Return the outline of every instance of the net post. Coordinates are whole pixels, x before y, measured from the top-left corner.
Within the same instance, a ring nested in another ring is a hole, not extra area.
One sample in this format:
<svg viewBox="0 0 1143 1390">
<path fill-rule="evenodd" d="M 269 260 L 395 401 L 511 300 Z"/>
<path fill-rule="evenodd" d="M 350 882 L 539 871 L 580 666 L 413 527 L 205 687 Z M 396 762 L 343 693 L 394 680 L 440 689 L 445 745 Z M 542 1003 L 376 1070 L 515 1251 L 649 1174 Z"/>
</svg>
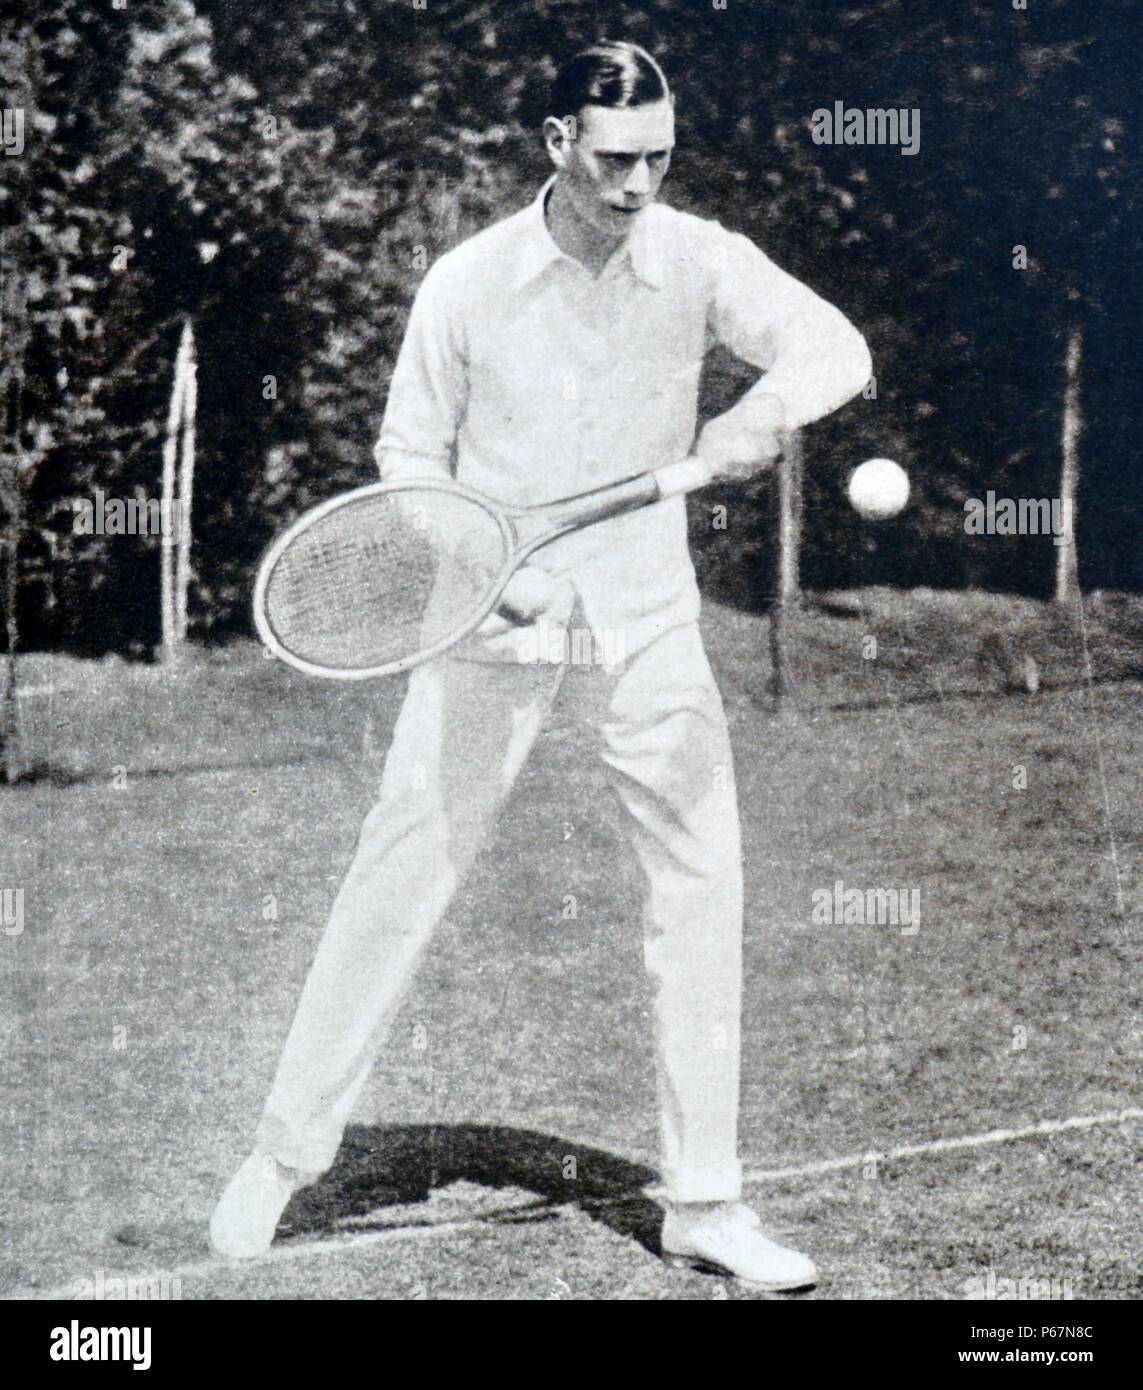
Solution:
<svg viewBox="0 0 1143 1390">
<path fill-rule="evenodd" d="M 180 450 L 185 456 L 186 432 L 187 383 L 192 360 L 193 342 L 190 319 L 184 321 L 175 360 L 174 372 L 163 446 L 160 515 L 169 517 L 173 515 L 177 503 L 176 492 L 179 481 Z M 164 663 L 171 664 L 177 659 L 181 645 L 178 560 L 177 547 L 172 536 L 163 535 L 160 550 L 161 580 L 161 649 Z"/>
<path fill-rule="evenodd" d="M 7 785 L 16 781 L 23 761 L 22 736 L 18 695 L 17 649 L 18 645 L 18 624 L 16 607 L 18 600 L 18 555 L 15 527 L 11 535 L 0 537 L 0 562 L 6 644 L 0 676 L 0 777 Z"/>
<path fill-rule="evenodd" d="M 1080 593 L 1075 528 L 1075 518 L 1079 471 L 1079 441 L 1082 424 L 1080 401 L 1080 370 L 1083 352 L 1082 328 L 1073 325 L 1068 338 L 1065 361 L 1066 377 L 1061 430 L 1061 470 L 1060 493 L 1064 535 L 1056 551 L 1055 602 L 1062 606 L 1076 602 Z"/>
<path fill-rule="evenodd" d="M 794 431 L 784 436 L 782 451 L 777 462 L 777 507 L 774 587 L 770 615 L 769 637 L 771 664 L 770 691 L 775 712 L 780 712 L 790 693 L 788 650 L 788 618 L 796 607 L 800 594 L 799 576 L 802 521 L 804 453 L 801 431 Z"/>
<path fill-rule="evenodd" d="M 175 530 L 174 636 L 178 651 L 182 649 L 186 641 L 188 626 L 188 597 L 191 573 L 192 517 L 197 401 L 197 365 L 192 322 L 188 318 L 185 329 L 187 339 L 180 438 L 178 496 L 172 502 L 172 516 L 177 518 Z"/>
</svg>

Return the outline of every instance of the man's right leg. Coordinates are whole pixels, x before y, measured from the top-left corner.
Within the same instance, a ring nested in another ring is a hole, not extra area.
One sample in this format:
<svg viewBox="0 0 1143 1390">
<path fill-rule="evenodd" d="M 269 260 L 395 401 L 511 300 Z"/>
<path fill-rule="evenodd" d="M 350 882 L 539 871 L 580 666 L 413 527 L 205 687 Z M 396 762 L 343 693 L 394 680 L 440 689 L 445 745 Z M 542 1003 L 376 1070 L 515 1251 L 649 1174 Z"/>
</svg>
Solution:
<svg viewBox="0 0 1143 1390">
<path fill-rule="evenodd" d="M 256 1153 L 234 1181 L 242 1188 L 220 1202 L 211 1230 L 216 1246 L 228 1253 L 256 1253 L 272 1239 L 273 1227 L 262 1238 L 269 1216 L 251 1225 L 240 1213 L 259 1189 L 266 1192 L 274 1223 L 292 1188 L 328 1168 L 334 1160 L 346 1122 L 412 980 L 418 961 L 535 741 L 559 683 L 562 668 L 546 664 L 486 663 L 445 658 L 413 671 L 385 765 L 379 799 L 364 821 L 354 859 L 340 890 L 301 995 L 258 1132 Z M 244 1225 L 229 1238 L 225 1228 Z"/>
</svg>

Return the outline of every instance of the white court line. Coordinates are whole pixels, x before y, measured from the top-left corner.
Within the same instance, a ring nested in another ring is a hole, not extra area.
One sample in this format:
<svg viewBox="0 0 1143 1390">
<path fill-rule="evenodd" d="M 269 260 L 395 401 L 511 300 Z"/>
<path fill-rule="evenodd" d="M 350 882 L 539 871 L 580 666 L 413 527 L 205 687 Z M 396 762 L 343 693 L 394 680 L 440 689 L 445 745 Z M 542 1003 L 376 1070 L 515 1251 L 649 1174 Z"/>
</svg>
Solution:
<svg viewBox="0 0 1143 1390">
<path fill-rule="evenodd" d="M 402 1226 L 394 1225 L 363 1232 L 327 1234 L 318 1239 L 290 1241 L 275 1245 L 265 1256 L 232 1261 L 217 1256 L 146 1272 L 110 1270 L 107 1277 L 136 1281 L 212 1274 L 224 1271 L 234 1274 L 318 1255 L 330 1256 L 344 1250 L 354 1251 L 387 1241 L 425 1239 L 444 1234 L 469 1232 L 488 1225 L 495 1217 L 549 1211 L 558 1216 L 563 1214 L 562 1208 L 544 1203 L 528 1202 L 467 1218 Z M 27 1290 L 6 1295 L 13 1301 L 46 1301 L 75 1300 L 76 1277 L 72 1282 L 47 1291 Z"/>
<path fill-rule="evenodd" d="M 388 1241 L 428 1239 L 444 1234 L 469 1232 L 488 1225 L 496 1216 L 548 1212 L 560 1217 L 576 1205 L 573 1201 L 551 1205 L 539 1200 L 472 1217 L 413 1226 L 391 1226 L 355 1234 L 326 1236 L 316 1240 L 293 1241 L 274 1246 L 264 1257 L 238 1262 L 215 1257 L 148 1272 L 112 1271 L 110 1277 L 139 1280 L 204 1275 L 226 1271 L 232 1273 L 299 1260 L 314 1255 L 331 1255 L 341 1250 L 357 1250 Z M 749 1169 L 744 1175 L 745 1183 L 757 1184 L 784 1178 L 819 1175 L 857 1167 L 873 1158 L 880 1162 L 975 1148 L 1115 1124 L 1143 1120 L 1143 1109 L 1127 1108 L 1095 1115 L 1043 1121 L 1023 1128 L 999 1129 L 976 1135 L 942 1139 L 776 1169 Z M 74 1300 L 75 1281 L 47 1291 L 27 1290 L 6 1295 L 10 1300 Z"/>
<path fill-rule="evenodd" d="M 1127 1108 L 1089 1116 L 1045 1121 L 1021 1128 L 993 1130 L 982 1134 L 930 1141 L 883 1151 L 871 1150 L 864 1153 L 775 1169 L 755 1169 L 744 1174 L 745 1182 L 758 1183 L 793 1177 L 811 1176 L 840 1171 L 859 1166 L 873 1159 L 884 1162 L 951 1151 L 971 1149 L 990 1145 L 1143 1119 L 1143 1109 Z"/>
</svg>

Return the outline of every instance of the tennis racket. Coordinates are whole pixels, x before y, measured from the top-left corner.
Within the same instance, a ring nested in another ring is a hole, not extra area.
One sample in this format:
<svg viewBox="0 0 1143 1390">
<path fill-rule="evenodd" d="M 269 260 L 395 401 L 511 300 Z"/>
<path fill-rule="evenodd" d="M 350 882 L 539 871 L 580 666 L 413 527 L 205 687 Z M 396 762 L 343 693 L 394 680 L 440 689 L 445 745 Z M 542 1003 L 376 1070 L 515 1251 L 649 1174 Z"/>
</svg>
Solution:
<svg viewBox="0 0 1143 1390">
<path fill-rule="evenodd" d="M 268 649 L 287 664 L 307 674 L 339 680 L 360 680 L 405 671 L 445 651 L 471 633 L 493 609 L 514 572 L 534 551 L 572 530 L 693 490 L 712 481 L 707 466 L 695 456 L 586 493 L 534 507 L 511 507 L 451 479 L 419 478 L 368 485 L 326 502 L 303 515 L 273 543 L 258 569 L 254 598 L 255 626 Z"/>
</svg>

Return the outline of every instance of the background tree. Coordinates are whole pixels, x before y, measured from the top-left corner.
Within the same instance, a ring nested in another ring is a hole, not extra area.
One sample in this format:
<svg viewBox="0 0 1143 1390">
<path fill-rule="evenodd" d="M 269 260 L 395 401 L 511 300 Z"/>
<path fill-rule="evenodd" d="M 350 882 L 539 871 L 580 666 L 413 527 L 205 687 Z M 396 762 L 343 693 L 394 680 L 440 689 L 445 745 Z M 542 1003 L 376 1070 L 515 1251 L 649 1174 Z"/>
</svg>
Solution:
<svg viewBox="0 0 1143 1390">
<path fill-rule="evenodd" d="M 158 640 L 158 538 L 74 537 L 70 499 L 93 491 L 157 496 L 166 397 L 181 323 L 193 319 L 199 353 L 199 431 L 192 623 L 202 636 L 247 630 L 250 574 L 267 537 L 302 507 L 372 475 L 371 450 L 410 301 L 428 264 L 452 243 L 528 201 L 548 167 L 536 130 L 558 57 L 605 32 L 641 40 L 665 61 L 677 92 L 680 140 L 667 192 L 672 201 L 745 232 L 860 323 L 875 353 L 877 394 L 808 430 L 803 579 L 817 588 L 868 580 L 1050 592 L 1055 548 L 1036 537 L 998 546 L 964 536 L 964 499 L 984 494 L 1057 495 L 1066 339 L 1082 331 L 1085 422 L 1079 540 L 1084 584 L 1143 585 L 1130 424 L 1138 294 L 1138 162 L 1127 61 L 1140 24 L 1133 0 L 1036 0 L 1026 12 L 984 0 L 948 7 L 939 0 L 705 5 L 689 0 L 537 0 L 527 6 L 434 0 L 423 10 L 385 0 L 303 0 L 287 12 L 231 0 L 135 0 L 123 11 L 75 0 L 45 0 L 34 18 L 5 28 L 5 93 L 15 90 L 23 50 L 29 141 L 22 161 L 5 160 L 5 253 L 28 291 L 26 348 L 5 335 L 6 382 L 24 358 L 22 624 L 30 641 L 145 652 Z M 713 495 L 732 507 L 733 529 L 712 530 L 708 497 L 692 508 L 693 545 L 706 587 L 745 605 L 765 601 L 770 488 L 763 482 Z M 921 151 L 812 143 L 811 113 L 838 100 L 851 107 L 919 107 Z M 874 530 L 858 522 L 841 496 L 848 468 L 870 454 L 897 456 L 914 477 L 914 500 L 901 519 Z M 750 375 L 716 356 L 703 382 L 704 412 L 727 405 Z M 34 577 L 42 532 L 54 535 L 56 608 Z M 1028 269 L 1013 269 L 1014 246 L 1028 247 Z"/>
</svg>

